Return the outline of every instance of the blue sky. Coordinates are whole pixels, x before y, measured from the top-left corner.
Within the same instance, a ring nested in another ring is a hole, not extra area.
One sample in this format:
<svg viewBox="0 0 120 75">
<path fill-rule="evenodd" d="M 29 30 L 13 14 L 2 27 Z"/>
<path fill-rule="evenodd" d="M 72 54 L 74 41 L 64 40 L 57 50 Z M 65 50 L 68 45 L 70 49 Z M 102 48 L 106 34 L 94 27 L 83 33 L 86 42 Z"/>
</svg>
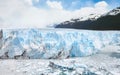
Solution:
<svg viewBox="0 0 120 75">
<path fill-rule="evenodd" d="M 106 1 L 104 2 L 108 3 L 109 7 L 109 9 L 112 9 L 116 7 L 120 6 L 120 0 L 49 0 L 52 1 L 57 1 L 61 2 L 62 5 L 64 9 L 69 10 L 74 10 L 79 9 L 83 7 L 95 6 L 94 5 L 94 4 L 101 1 Z M 36 2 L 33 0 L 34 7 L 35 6 L 39 8 L 47 8 L 46 1 L 48 0 L 39 0 L 39 2 Z"/>
<path fill-rule="evenodd" d="M 30 27 L 45 28 L 49 25 L 54 25 L 54 24 L 63 22 L 67 20 L 69 20 L 73 18 L 77 18 L 89 16 L 89 14 L 94 14 L 99 15 L 104 14 L 116 7 L 120 6 L 120 0 L 0 0 L 0 28 L 13 28 L 24 27 L 22 28 Z"/>
</svg>

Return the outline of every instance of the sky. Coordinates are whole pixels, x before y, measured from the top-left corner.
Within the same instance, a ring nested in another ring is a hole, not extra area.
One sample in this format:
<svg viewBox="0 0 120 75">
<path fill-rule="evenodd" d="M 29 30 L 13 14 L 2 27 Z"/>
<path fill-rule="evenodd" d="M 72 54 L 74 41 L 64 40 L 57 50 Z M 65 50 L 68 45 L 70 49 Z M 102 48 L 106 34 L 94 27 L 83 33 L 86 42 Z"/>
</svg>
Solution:
<svg viewBox="0 0 120 75">
<path fill-rule="evenodd" d="M 63 21 L 70 20 L 72 18 L 76 18 L 84 16 L 86 16 L 92 13 L 93 14 L 104 14 L 110 10 L 119 6 L 120 6 L 120 0 L 0 0 L 0 28 L 34 28 L 45 28 L 51 25 L 52 25 L 63 22 Z"/>
</svg>

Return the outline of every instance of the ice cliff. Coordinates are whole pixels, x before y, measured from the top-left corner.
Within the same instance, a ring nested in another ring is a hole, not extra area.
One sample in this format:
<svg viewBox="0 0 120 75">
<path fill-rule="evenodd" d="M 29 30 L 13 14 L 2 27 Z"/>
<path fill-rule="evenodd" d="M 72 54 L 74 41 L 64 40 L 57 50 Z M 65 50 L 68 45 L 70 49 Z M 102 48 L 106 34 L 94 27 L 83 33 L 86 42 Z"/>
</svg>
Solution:
<svg viewBox="0 0 120 75">
<path fill-rule="evenodd" d="M 27 59 L 25 58 L 36 59 L 42 58 L 51 59 L 64 58 L 75 57 L 79 57 L 91 55 L 96 53 L 100 51 L 101 49 L 102 48 L 108 45 L 118 45 L 120 42 L 120 31 L 99 31 L 83 30 L 65 29 L 2 29 L 0 32 L 0 58 L 22 58 Z"/>
</svg>

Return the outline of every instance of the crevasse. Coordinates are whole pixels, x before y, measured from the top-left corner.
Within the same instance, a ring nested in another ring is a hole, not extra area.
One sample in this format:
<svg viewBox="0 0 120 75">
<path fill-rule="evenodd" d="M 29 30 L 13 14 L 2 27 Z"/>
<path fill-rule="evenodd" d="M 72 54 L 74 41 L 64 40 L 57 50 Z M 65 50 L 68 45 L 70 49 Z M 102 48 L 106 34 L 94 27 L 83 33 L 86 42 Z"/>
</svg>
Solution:
<svg viewBox="0 0 120 75">
<path fill-rule="evenodd" d="M 0 57 L 3 58 L 7 57 L 8 58 L 32 58 L 30 59 L 39 58 L 47 58 L 51 59 L 58 58 L 78 57 L 91 55 L 96 53 L 100 51 L 101 49 L 102 48 L 108 45 L 119 44 L 120 42 L 120 31 L 101 31 L 83 30 L 65 29 L 2 29 L 3 33 L 0 35 L 3 35 L 2 39 L 1 37 L 1 42 L 2 46 L 0 48 Z"/>
</svg>

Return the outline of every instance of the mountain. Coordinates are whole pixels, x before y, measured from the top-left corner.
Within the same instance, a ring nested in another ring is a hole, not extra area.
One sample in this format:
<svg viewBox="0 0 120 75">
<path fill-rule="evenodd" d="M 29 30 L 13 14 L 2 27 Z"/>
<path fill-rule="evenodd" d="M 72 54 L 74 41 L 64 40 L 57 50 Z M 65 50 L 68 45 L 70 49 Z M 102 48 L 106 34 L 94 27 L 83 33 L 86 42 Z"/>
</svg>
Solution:
<svg viewBox="0 0 120 75">
<path fill-rule="evenodd" d="M 91 14 L 86 18 L 83 17 L 75 19 L 71 19 L 70 21 L 66 21 L 62 23 L 55 25 L 55 28 L 66 28 L 81 29 L 96 30 L 120 30 L 120 7 L 116 7 L 118 8 L 112 10 L 105 14 L 101 15 Z"/>
</svg>

